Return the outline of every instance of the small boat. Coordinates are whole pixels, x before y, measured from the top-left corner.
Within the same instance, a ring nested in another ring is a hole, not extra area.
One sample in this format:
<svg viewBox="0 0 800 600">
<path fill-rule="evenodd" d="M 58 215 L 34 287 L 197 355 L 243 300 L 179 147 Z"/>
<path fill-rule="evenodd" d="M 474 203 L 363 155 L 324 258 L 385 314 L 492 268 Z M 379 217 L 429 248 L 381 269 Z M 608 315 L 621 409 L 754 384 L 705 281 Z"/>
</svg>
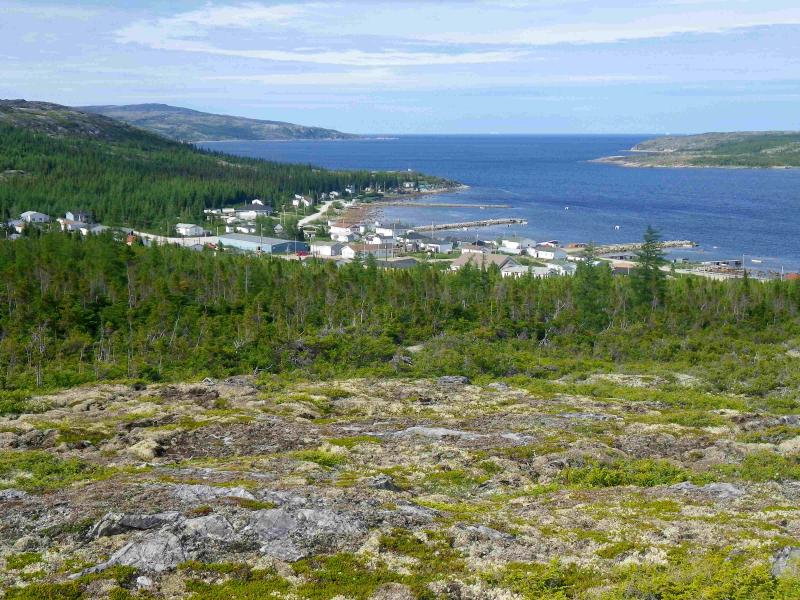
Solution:
<svg viewBox="0 0 800 600">
<path fill-rule="evenodd" d="M 620 230 L 620 226 L 619 225 L 615 225 L 614 228 L 616 230 Z"/>
<path fill-rule="evenodd" d="M 757 264 L 761 264 L 763 261 L 760 259 L 751 259 L 751 263 Z"/>
</svg>

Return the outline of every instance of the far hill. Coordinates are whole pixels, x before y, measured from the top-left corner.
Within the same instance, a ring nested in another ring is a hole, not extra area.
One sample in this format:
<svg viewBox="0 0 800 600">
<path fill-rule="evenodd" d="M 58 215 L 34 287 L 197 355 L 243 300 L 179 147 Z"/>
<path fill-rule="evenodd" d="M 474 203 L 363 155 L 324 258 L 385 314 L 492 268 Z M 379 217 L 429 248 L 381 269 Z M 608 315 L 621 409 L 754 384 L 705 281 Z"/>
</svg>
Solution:
<svg viewBox="0 0 800 600">
<path fill-rule="evenodd" d="M 221 207 L 259 198 L 269 202 L 276 208 L 283 206 L 297 193 L 317 198 L 323 193 L 352 186 L 359 189 L 376 184 L 392 189 L 411 179 L 433 182 L 443 180 L 402 172 L 334 171 L 303 165 L 282 164 L 205 151 L 188 144 L 183 144 L 98 114 L 93 114 L 54 104 L 21 100 L 0 100 L 0 220 L 8 219 L 28 210 L 41 211 L 55 217 L 76 209 L 91 211 L 105 225 L 126 225 L 152 231 L 170 231 L 178 221 L 201 223 L 204 208 Z"/>
<path fill-rule="evenodd" d="M 161 104 L 140 104 L 136 105 L 115 105 L 78 107 L 78 110 L 104 115 L 176 140 L 188 142 L 236 140 L 288 140 L 311 139 L 350 139 L 359 137 L 334 130 L 282 122 L 215 114 Z"/>
<path fill-rule="evenodd" d="M 680 136 L 666 136 L 644 141 L 631 148 L 632 154 L 602 158 L 597 161 L 633 167 L 728 167 L 751 168 L 779 168 L 800 167 L 800 132 L 742 132 L 710 133 Z"/>
</svg>

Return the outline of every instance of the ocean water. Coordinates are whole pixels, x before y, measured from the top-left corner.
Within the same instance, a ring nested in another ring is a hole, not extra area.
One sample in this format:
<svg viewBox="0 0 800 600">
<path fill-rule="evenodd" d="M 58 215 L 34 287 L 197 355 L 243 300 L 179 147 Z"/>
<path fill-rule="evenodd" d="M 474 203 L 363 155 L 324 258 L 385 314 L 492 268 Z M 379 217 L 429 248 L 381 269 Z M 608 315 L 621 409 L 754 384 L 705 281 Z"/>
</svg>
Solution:
<svg viewBox="0 0 800 600">
<path fill-rule="evenodd" d="M 613 243 L 639 241 L 648 224 L 660 229 L 663 239 L 689 239 L 701 244 L 697 249 L 672 251 L 671 256 L 698 260 L 743 258 L 750 269 L 800 270 L 800 170 L 757 169 L 636 169 L 589 162 L 593 158 L 625 153 L 633 144 L 652 136 L 586 136 L 523 135 L 517 136 L 401 136 L 396 138 L 345 141 L 249 142 L 220 142 L 203 144 L 207 148 L 247 156 L 340 169 L 415 170 L 457 180 L 470 186 L 468 190 L 423 199 L 430 207 L 385 207 L 382 212 L 387 220 L 418 223 L 460 222 L 488 218 L 515 217 L 527 219 L 529 224 L 480 229 L 472 232 L 485 239 L 512 236 L 528 237 L 541 241 Z M 436 207 L 437 202 L 475 205 L 467 208 Z M 479 208 L 484 203 L 507 204 L 510 208 Z"/>
</svg>

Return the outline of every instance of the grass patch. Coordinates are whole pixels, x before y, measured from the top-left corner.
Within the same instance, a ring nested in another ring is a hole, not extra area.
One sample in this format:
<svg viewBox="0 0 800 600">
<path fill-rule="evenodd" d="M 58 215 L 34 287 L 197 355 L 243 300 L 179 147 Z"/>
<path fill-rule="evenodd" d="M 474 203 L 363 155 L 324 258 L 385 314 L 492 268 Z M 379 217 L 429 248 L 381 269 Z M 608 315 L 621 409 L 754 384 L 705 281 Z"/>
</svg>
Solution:
<svg viewBox="0 0 800 600">
<path fill-rule="evenodd" d="M 784 456 L 767 451 L 747 455 L 740 464 L 732 465 L 725 464 L 716 466 L 717 472 L 724 476 L 755 482 L 793 480 L 800 480 L 800 456 Z"/>
<path fill-rule="evenodd" d="M 382 563 L 371 567 L 366 564 L 365 560 L 348 553 L 341 553 L 336 555 L 315 557 L 294 563 L 293 568 L 296 574 L 305 578 L 306 582 L 299 585 L 297 591 L 301 597 L 311 600 L 326 600 L 338 596 L 342 596 L 356 600 L 367 600 L 382 584 L 402 581 L 402 576 L 391 572 Z"/>
<path fill-rule="evenodd" d="M 8 451 L 0 454 L 0 488 L 16 488 L 33 492 L 41 492 L 59 489 L 78 481 L 100 478 L 107 475 L 109 471 L 76 458 L 61 459 L 47 452 L 41 451 Z"/>
<path fill-rule="evenodd" d="M 332 468 L 342 465 L 346 462 L 346 458 L 337 454 L 320 450 L 304 450 L 300 451 L 297 451 L 290 454 L 294 459 L 315 463 L 323 467 Z"/>
<path fill-rule="evenodd" d="M 332 445 L 343 447 L 349 450 L 360 444 L 370 443 L 373 444 L 381 444 L 381 439 L 375 436 L 365 435 L 356 436 L 339 438 L 331 438 L 326 441 Z"/>
<path fill-rule="evenodd" d="M 41 553 L 35 552 L 23 552 L 25 553 L 12 554 L 5 557 L 6 564 L 6 568 L 13 570 L 23 569 L 28 566 L 42 561 L 42 557 Z"/>
<path fill-rule="evenodd" d="M 561 472 L 560 479 L 563 483 L 580 487 L 588 487 L 592 488 L 624 486 L 631 485 L 642 487 L 651 487 L 661 485 L 669 485 L 696 478 L 691 473 L 664 460 L 639 459 L 628 461 L 618 461 L 608 464 L 593 462 L 581 467 L 568 467 Z"/>
</svg>

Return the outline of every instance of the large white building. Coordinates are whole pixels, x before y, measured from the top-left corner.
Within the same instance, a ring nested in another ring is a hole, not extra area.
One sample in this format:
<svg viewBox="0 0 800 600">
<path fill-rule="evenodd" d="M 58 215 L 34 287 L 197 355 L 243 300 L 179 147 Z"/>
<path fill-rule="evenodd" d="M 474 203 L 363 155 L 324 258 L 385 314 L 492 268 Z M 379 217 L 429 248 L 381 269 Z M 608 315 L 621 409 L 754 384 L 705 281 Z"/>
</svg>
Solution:
<svg viewBox="0 0 800 600">
<path fill-rule="evenodd" d="M 188 237 L 195 237 L 200 236 L 204 234 L 203 228 L 195 224 L 178 223 L 175 228 L 178 235 Z"/>
<path fill-rule="evenodd" d="M 29 223 L 46 223 L 50 221 L 49 215 L 35 211 L 27 211 L 22 213 L 20 217 L 24 222 Z"/>
</svg>

